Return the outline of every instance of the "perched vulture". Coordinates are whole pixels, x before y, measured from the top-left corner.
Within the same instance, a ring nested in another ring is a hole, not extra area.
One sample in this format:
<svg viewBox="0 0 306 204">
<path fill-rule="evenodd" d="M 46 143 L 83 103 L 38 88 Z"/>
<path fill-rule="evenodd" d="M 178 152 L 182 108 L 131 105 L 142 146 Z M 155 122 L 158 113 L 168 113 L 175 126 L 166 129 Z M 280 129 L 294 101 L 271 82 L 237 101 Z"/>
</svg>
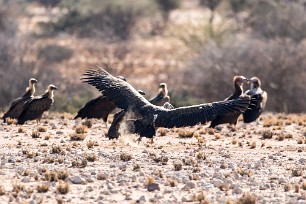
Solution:
<svg viewBox="0 0 306 204">
<path fill-rule="evenodd" d="M 236 125 L 239 117 L 242 112 L 233 112 L 235 113 L 225 114 L 227 115 L 222 114 L 218 114 L 216 118 L 213 119 L 209 127 L 212 128 L 216 127 L 218 125 L 228 123 L 232 125 Z M 243 93 L 243 84 L 244 82 L 248 82 L 248 79 L 243 76 L 235 76 L 233 79 L 234 89 L 234 93 L 223 101 L 229 101 L 241 97 Z"/>
<path fill-rule="evenodd" d="M 39 122 L 44 112 L 49 110 L 51 106 L 52 106 L 54 101 L 53 96 L 53 91 L 58 89 L 57 88 L 57 87 L 51 84 L 43 95 L 37 96 L 29 100 L 24 104 L 23 109 L 18 119 L 17 125 L 18 124 L 23 124 L 28 120 L 35 120 Z"/>
<path fill-rule="evenodd" d="M 23 109 L 23 107 L 24 103 L 32 98 L 35 92 L 35 85 L 38 81 L 36 79 L 32 78 L 29 81 L 29 87 L 26 88 L 26 92 L 20 97 L 16 99 L 12 102 L 8 111 L 4 114 L 3 118 L 4 122 L 6 122 L 6 118 L 9 118 L 18 119 Z"/>
<path fill-rule="evenodd" d="M 247 110 L 243 113 L 243 117 L 244 123 L 249 123 L 255 121 L 261 114 L 264 111 L 266 104 L 268 96 L 266 92 L 261 89 L 261 83 L 260 79 L 256 77 L 252 77 L 250 80 L 251 86 L 250 84 L 251 88 L 244 93 L 251 96 L 251 104 L 248 110 Z"/>
<path fill-rule="evenodd" d="M 219 115 L 225 115 L 236 112 L 240 113 L 246 110 L 250 103 L 250 96 L 243 96 L 233 100 L 223 101 L 197 105 L 171 109 L 167 109 L 152 104 L 148 101 L 128 83 L 117 78 L 100 68 L 101 69 L 90 69 L 84 73 L 83 81 L 95 87 L 119 108 L 123 109 L 126 113 L 126 116 L 130 116 L 132 118 L 124 118 L 129 127 L 128 129 L 133 131 L 133 133 L 139 134 L 140 138 L 143 137 L 153 138 L 156 133 L 156 129 L 159 127 L 169 128 L 191 126 L 201 123 L 205 123 L 214 119 Z"/>
<path fill-rule="evenodd" d="M 86 118 L 90 119 L 91 118 L 103 119 L 107 128 L 107 122 L 108 116 L 114 109 L 115 111 L 116 105 L 113 104 L 115 103 L 110 102 L 106 96 L 101 95 L 101 96 L 98 97 L 87 102 L 78 112 L 74 119 L 81 118 L 83 119 Z M 117 76 L 117 78 L 122 80 L 125 81 L 127 80 L 125 78 L 121 76 Z"/>
<path fill-rule="evenodd" d="M 159 92 L 156 97 L 153 98 L 149 100 L 149 102 L 155 105 L 159 106 L 163 106 L 166 102 L 170 103 L 170 97 L 168 95 L 168 91 L 166 83 L 161 83 L 159 86 Z"/>
</svg>

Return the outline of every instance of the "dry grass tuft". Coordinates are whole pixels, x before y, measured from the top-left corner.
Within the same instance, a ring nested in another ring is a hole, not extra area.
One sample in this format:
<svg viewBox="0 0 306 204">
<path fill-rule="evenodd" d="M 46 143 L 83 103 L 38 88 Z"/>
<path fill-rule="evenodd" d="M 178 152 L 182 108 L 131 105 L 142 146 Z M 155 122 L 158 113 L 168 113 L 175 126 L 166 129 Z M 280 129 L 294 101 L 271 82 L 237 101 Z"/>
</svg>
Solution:
<svg viewBox="0 0 306 204">
<path fill-rule="evenodd" d="M 91 120 L 87 119 L 81 123 L 83 124 L 81 125 L 88 127 L 86 128 L 91 128 L 92 126 L 93 125 Z"/>
<path fill-rule="evenodd" d="M 209 135 L 214 135 L 215 133 L 215 129 L 213 128 L 207 128 L 206 131 Z"/>
<path fill-rule="evenodd" d="M 184 138 L 192 138 L 194 135 L 194 131 L 185 130 L 183 129 L 179 129 L 178 134 L 179 137 Z"/>
<path fill-rule="evenodd" d="M 262 138 L 265 139 L 271 139 L 273 136 L 273 132 L 269 130 L 264 130 L 262 133 Z"/>
<path fill-rule="evenodd" d="M 92 162 L 96 161 L 97 160 L 97 156 L 93 153 L 89 154 L 85 154 L 87 155 L 85 157 L 87 161 Z"/>
<path fill-rule="evenodd" d="M 57 191 L 62 194 L 67 194 L 69 192 L 70 188 L 70 187 L 69 183 L 63 181 L 59 181 L 57 188 Z"/>
<path fill-rule="evenodd" d="M 34 138 L 40 138 L 40 133 L 37 131 L 32 131 L 31 137 Z"/>
<path fill-rule="evenodd" d="M 24 185 L 17 183 L 15 183 L 11 186 L 13 186 L 13 188 L 12 192 L 19 193 L 19 192 L 24 190 Z"/>
<path fill-rule="evenodd" d="M 284 185 L 284 191 L 287 192 L 291 190 L 291 184 L 287 183 Z"/>
<path fill-rule="evenodd" d="M 158 131 L 161 137 L 162 136 L 166 136 L 169 131 L 168 129 L 164 128 L 159 128 Z"/>
<path fill-rule="evenodd" d="M 133 171 L 137 171 L 140 170 L 140 165 L 137 163 L 136 162 L 133 166 Z"/>
<path fill-rule="evenodd" d="M 81 134 L 76 133 L 72 133 L 71 135 L 70 133 L 70 140 L 73 141 L 81 141 L 85 139 L 87 135 L 84 133 L 79 133 Z"/>
<path fill-rule="evenodd" d="M 36 152 L 34 151 L 27 151 L 27 155 L 26 153 L 27 158 L 34 158 L 32 157 L 36 156 Z"/>
<path fill-rule="evenodd" d="M 251 149 L 255 149 L 256 147 L 256 143 L 257 142 L 253 141 L 250 146 Z"/>
<path fill-rule="evenodd" d="M 297 177 L 299 177 L 303 175 L 303 170 L 301 169 L 293 169 L 292 172 L 292 176 Z"/>
<path fill-rule="evenodd" d="M 183 166 L 181 162 L 175 162 L 174 165 L 174 169 L 175 171 L 179 171 L 182 170 L 182 166 Z"/>
<path fill-rule="evenodd" d="M 253 194 L 248 193 L 244 193 L 241 198 L 240 198 L 237 200 L 237 204 L 255 204 L 257 201 L 257 196 Z"/>
<path fill-rule="evenodd" d="M 45 140 L 49 140 L 51 137 L 51 135 L 49 134 L 45 135 L 44 138 Z"/>
<path fill-rule="evenodd" d="M 124 152 L 120 154 L 120 160 L 125 161 L 126 162 L 131 160 L 132 159 L 132 155 L 128 153 Z"/>
<path fill-rule="evenodd" d="M 303 180 L 303 181 L 301 186 L 303 190 L 306 190 L 306 180 Z"/>
<path fill-rule="evenodd" d="M 171 178 L 168 178 L 167 181 L 171 187 L 176 187 L 177 185 L 177 181 Z"/>
<path fill-rule="evenodd" d="M 204 192 L 199 192 L 201 193 L 197 193 L 192 196 L 192 201 L 195 202 L 199 202 L 201 204 L 209 204 L 210 202 L 208 201 Z"/>
<path fill-rule="evenodd" d="M 62 170 L 57 171 L 57 177 L 59 180 L 63 180 L 64 181 L 67 177 L 68 179 L 69 173 L 66 169 Z"/>
<path fill-rule="evenodd" d="M 15 119 L 10 118 L 6 118 L 6 121 L 7 125 L 17 124 L 17 120 Z"/>
<path fill-rule="evenodd" d="M 146 176 L 146 186 L 147 186 L 152 183 L 155 183 L 155 181 L 154 177 L 152 177 L 148 176 L 147 178 Z"/>
<path fill-rule="evenodd" d="M 49 189 L 49 185 L 45 184 L 39 184 L 41 185 L 37 185 L 36 188 L 37 192 L 40 193 L 44 193 L 48 191 Z"/>
<path fill-rule="evenodd" d="M 82 134 L 87 133 L 87 127 L 83 125 L 79 126 L 76 126 L 75 129 L 75 133 L 78 134 Z"/>
<path fill-rule="evenodd" d="M 52 154 L 58 154 L 62 153 L 63 150 L 62 150 L 61 146 L 53 144 L 50 152 Z"/>
<path fill-rule="evenodd" d="M 39 126 L 38 128 L 37 126 L 37 131 L 40 132 L 47 132 L 47 128 L 43 126 Z"/>
<path fill-rule="evenodd" d="M 5 195 L 5 190 L 3 186 L 0 186 L 0 196 Z"/>
<path fill-rule="evenodd" d="M 98 142 L 96 141 L 89 140 L 86 144 L 86 145 L 88 149 L 93 148 L 93 146 L 98 146 Z"/>
<path fill-rule="evenodd" d="M 196 154 L 196 158 L 199 160 L 205 160 L 206 158 L 206 156 L 204 152 L 202 151 L 201 151 Z"/>
<path fill-rule="evenodd" d="M 249 177 L 250 177 L 254 174 L 253 173 L 251 170 L 239 167 L 236 169 L 237 173 L 238 173 L 242 176 L 247 175 Z"/>
<path fill-rule="evenodd" d="M 18 129 L 18 133 L 25 133 L 25 129 L 24 131 L 23 127 L 19 127 Z"/>
</svg>

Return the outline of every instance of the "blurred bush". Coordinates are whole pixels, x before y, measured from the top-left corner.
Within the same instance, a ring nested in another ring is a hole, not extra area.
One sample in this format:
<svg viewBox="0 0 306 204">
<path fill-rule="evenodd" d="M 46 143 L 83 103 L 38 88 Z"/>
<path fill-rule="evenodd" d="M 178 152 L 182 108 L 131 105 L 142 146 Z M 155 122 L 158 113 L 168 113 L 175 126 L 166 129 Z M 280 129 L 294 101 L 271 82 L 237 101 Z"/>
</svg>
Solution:
<svg viewBox="0 0 306 204">
<path fill-rule="evenodd" d="M 78 35 L 80 37 L 91 37 L 96 36 L 102 38 L 112 39 L 114 40 L 118 39 L 125 40 L 129 38 L 138 19 L 147 16 L 152 15 L 156 10 L 156 6 L 153 1 L 147 0 L 120 0 L 114 1 L 110 0 L 98 1 L 99 0 L 87 1 L 81 0 L 77 2 L 68 0 L 62 0 L 61 5 L 69 11 L 56 22 L 47 26 L 51 26 L 54 32 L 64 31 L 69 33 Z"/>
<path fill-rule="evenodd" d="M 275 40 L 263 41 L 248 39 L 246 40 L 236 39 L 219 46 L 212 42 L 206 45 L 202 53 L 190 63 L 183 73 L 183 84 L 190 87 L 189 91 L 197 98 L 201 98 L 203 103 L 212 101 L 223 100 L 233 92 L 232 78 L 236 75 L 243 75 L 247 77 L 258 76 L 262 81 L 262 88 L 267 91 L 269 95 L 267 108 L 272 111 L 285 112 L 299 112 L 306 109 L 306 105 L 303 100 L 306 96 L 304 85 L 306 82 L 306 50 L 305 46 L 297 44 L 293 41 L 279 39 Z M 250 87 L 245 86 L 245 90 Z"/>
<path fill-rule="evenodd" d="M 64 60 L 69 59 L 73 54 L 73 50 L 69 48 L 57 45 L 47 45 L 43 47 L 38 51 L 38 57 L 39 59 L 43 59 L 50 63 L 51 62 L 60 62 Z"/>
</svg>

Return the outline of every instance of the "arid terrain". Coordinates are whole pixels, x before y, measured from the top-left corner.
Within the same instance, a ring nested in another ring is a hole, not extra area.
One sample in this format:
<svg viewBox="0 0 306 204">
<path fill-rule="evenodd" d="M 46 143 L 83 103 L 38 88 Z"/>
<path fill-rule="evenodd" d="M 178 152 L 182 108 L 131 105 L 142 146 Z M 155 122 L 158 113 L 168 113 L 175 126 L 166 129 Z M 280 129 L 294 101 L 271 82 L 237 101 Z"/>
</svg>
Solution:
<svg viewBox="0 0 306 204">
<path fill-rule="evenodd" d="M 12 124 L 0 123 L 1 162 L 0 171 L 0 203 L 116 203 L 146 203 L 150 202 L 161 203 L 183 203 L 187 202 L 204 203 L 306 203 L 306 115 L 265 113 L 258 123 L 244 124 L 240 121 L 235 129 L 224 125 L 215 130 L 207 128 L 208 124 L 187 128 L 159 129 L 152 145 L 149 139 L 144 138 L 139 144 L 135 141 L 137 135 L 123 135 L 121 139 L 114 141 L 108 140 L 105 135 L 107 130 L 103 121 L 72 120 L 72 114 L 50 114 L 42 120 L 38 126 L 34 120 L 22 126 Z"/>
</svg>

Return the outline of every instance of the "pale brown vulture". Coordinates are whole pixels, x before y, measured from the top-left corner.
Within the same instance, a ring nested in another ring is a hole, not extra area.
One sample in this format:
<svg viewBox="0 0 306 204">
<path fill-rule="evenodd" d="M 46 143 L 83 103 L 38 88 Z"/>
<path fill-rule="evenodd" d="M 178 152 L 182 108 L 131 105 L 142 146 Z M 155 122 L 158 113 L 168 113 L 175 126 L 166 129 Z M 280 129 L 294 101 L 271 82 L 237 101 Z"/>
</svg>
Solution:
<svg viewBox="0 0 306 204">
<path fill-rule="evenodd" d="M 161 83 L 159 86 L 159 93 L 153 98 L 148 101 L 153 104 L 159 106 L 163 106 L 166 102 L 170 103 L 170 96 L 168 94 L 167 84 L 165 83 Z"/>
<path fill-rule="evenodd" d="M 226 115 L 232 113 L 240 113 L 246 110 L 250 103 L 250 96 L 242 96 L 237 99 L 190 106 L 171 109 L 167 109 L 152 104 L 148 101 L 136 90 L 128 83 L 113 76 L 101 68 L 94 68 L 84 72 L 83 81 L 95 87 L 119 108 L 123 109 L 131 118 L 126 119 L 127 124 L 134 133 L 139 134 L 140 138 L 143 137 L 153 138 L 156 133 L 156 129 L 159 127 L 169 128 L 190 126 L 211 121 L 219 115 Z"/>
<path fill-rule="evenodd" d="M 26 92 L 20 97 L 14 100 L 11 104 L 9 109 L 3 116 L 3 121 L 6 122 L 6 119 L 9 118 L 18 119 L 23 109 L 23 107 L 24 103 L 34 97 L 35 89 L 35 85 L 38 81 L 36 79 L 32 78 L 29 81 L 29 87 L 26 88 Z"/>
<path fill-rule="evenodd" d="M 53 91 L 58 89 L 57 88 L 57 87 L 51 84 L 43 95 L 37 96 L 29 100 L 24 104 L 23 109 L 18 119 L 17 125 L 18 124 L 24 124 L 26 121 L 31 120 L 35 120 L 39 122 L 44 112 L 49 110 L 52 105 L 53 105 L 54 101 L 53 97 L 54 97 Z"/>
<path fill-rule="evenodd" d="M 250 95 L 252 99 L 251 100 L 251 104 L 248 110 L 247 110 L 243 113 L 243 117 L 244 123 L 249 123 L 254 121 L 258 119 L 262 112 L 264 111 L 266 104 L 268 96 L 266 92 L 261 89 L 261 82 L 259 78 L 257 77 L 252 77 L 250 80 L 251 86 L 250 84 L 250 89 L 245 92 L 245 94 Z"/>
</svg>

